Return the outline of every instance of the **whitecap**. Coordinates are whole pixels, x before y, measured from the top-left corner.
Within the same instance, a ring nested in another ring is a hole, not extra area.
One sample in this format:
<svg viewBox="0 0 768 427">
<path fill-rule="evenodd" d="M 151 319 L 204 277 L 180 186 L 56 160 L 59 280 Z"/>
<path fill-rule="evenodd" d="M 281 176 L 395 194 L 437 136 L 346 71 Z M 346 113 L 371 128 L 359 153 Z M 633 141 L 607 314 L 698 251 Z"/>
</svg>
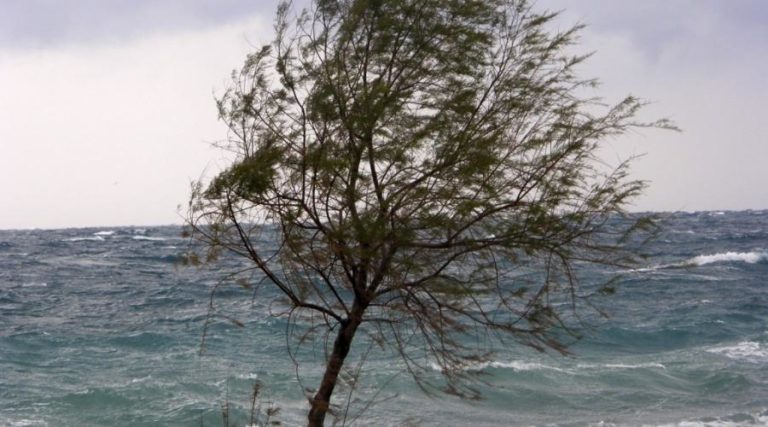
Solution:
<svg viewBox="0 0 768 427">
<path fill-rule="evenodd" d="M 671 269 L 678 269 L 705 265 L 722 262 L 744 262 L 750 264 L 754 264 L 763 261 L 768 261 L 768 252 L 762 251 L 755 251 L 751 252 L 731 252 L 717 253 L 709 255 L 699 255 L 684 262 L 665 264 L 660 264 L 642 268 L 630 269 L 627 272 L 636 273 L 657 272 L 658 270 Z M 721 280 L 716 277 L 704 276 L 697 276 L 694 278 L 711 281 Z"/>
<path fill-rule="evenodd" d="M 467 363 L 457 368 L 466 371 L 481 371 L 488 368 L 507 369 L 511 369 L 517 372 L 544 370 L 550 370 L 560 372 L 569 372 L 564 369 L 553 366 L 533 362 L 519 361 L 487 361 L 483 362 L 477 362 Z M 444 369 L 437 363 L 433 362 L 429 364 L 432 370 L 441 371 Z"/>
<path fill-rule="evenodd" d="M 239 379 L 251 380 L 255 380 L 259 378 L 259 375 L 256 373 L 249 373 L 247 374 L 238 374 L 237 377 Z"/>
<path fill-rule="evenodd" d="M 743 262 L 751 264 L 757 263 L 764 260 L 768 260 L 768 253 L 760 251 L 755 252 L 732 252 L 718 253 L 710 255 L 700 255 L 690 259 L 687 263 L 699 266 L 720 262 Z"/>
<path fill-rule="evenodd" d="M 487 361 L 483 362 L 468 363 L 460 368 L 461 370 L 472 371 L 480 371 L 488 368 L 509 369 L 519 372 L 549 370 L 551 371 L 574 374 L 571 370 L 536 362 L 520 361 Z M 576 365 L 576 368 L 582 370 L 619 370 L 642 369 L 667 369 L 666 366 L 658 362 L 648 362 L 644 363 L 630 364 L 619 363 L 597 364 L 591 364 L 583 363 Z M 438 371 L 444 370 L 439 364 L 432 362 L 431 369 Z"/>
<path fill-rule="evenodd" d="M 167 239 L 160 237 L 153 237 L 140 235 L 136 235 L 132 237 L 135 240 L 154 241 L 164 241 Z"/>
<path fill-rule="evenodd" d="M 676 423 L 659 424 L 658 427 L 734 427 L 757 426 L 768 426 L 768 410 L 763 412 L 753 413 L 739 413 L 722 417 L 709 417 L 696 420 L 687 420 Z"/>
<path fill-rule="evenodd" d="M 45 421 L 41 420 L 23 419 L 16 420 L 10 420 L 8 426 L 11 427 L 35 427 L 48 426 L 49 424 Z"/>
<path fill-rule="evenodd" d="M 768 349 L 757 342 L 749 341 L 744 341 L 735 345 L 711 348 L 706 350 L 708 352 L 722 355 L 731 359 L 740 360 L 756 363 L 768 362 Z"/>
<path fill-rule="evenodd" d="M 674 229 L 670 231 L 673 234 L 687 234 L 691 235 L 696 234 L 694 230 L 690 229 L 681 230 L 677 229 Z"/>
<path fill-rule="evenodd" d="M 130 380 L 130 383 L 133 384 L 139 383 L 143 383 L 147 381 L 152 379 L 152 376 L 150 375 L 146 375 L 148 376 L 138 378 L 134 378 Z"/>
<path fill-rule="evenodd" d="M 629 272 L 632 273 L 639 273 L 656 272 L 660 270 L 672 268 L 680 268 L 685 266 L 686 264 L 676 263 L 674 264 L 663 264 L 655 265 L 647 267 L 626 270 Z"/>
<path fill-rule="evenodd" d="M 623 364 L 619 363 L 615 364 L 608 364 L 602 365 L 608 369 L 644 369 L 651 368 L 666 369 L 666 366 L 661 363 L 655 362 L 647 362 L 649 363 L 629 364 Z"/>
<path fill-rule="evenodd" d="M 661 363 L 655 362 L 648 362 L 644 363 L 629 364 L 621 363 L 595 364 L 578 364 L 577 367 L 582 369 L 599 370 L 619 370 L 642 369 L 666 369 L 666 366 Z"/>
<path fill-rule="evenodd" d="M 28 282 L 27 283 L 23 283 L 22 282 L 21 287 L 25 288 L 28 287 L 46 287 L 49 285 L 45 282 Z"/>
<path fill-rule="evenodd" d="M 101 236 L 94 236 L 92 237 L 77 237 L 64 239 L 64 241 L 72 242 L 85 241 L 104 241 L 105 239 Z"/>
<path fill-rule="evenodd" d="M 93 233 L 94 236 L 110 236 L 114 235 L 115 231 L 110 230 L 108 231 L 101 231 Z"/>
<path fill-rule="evenodd" d="M 494 368 L 504 368 L 511 369 L 515 371 L 526 371 L 547 370 L 551 370 L 559 372 L 567 372 L 564 369 L 553 366 L 532 362 L 517 361 L 505 362 L 491 361 L 493 362 L 488 362 L 488 366 Z"/>
</svg>

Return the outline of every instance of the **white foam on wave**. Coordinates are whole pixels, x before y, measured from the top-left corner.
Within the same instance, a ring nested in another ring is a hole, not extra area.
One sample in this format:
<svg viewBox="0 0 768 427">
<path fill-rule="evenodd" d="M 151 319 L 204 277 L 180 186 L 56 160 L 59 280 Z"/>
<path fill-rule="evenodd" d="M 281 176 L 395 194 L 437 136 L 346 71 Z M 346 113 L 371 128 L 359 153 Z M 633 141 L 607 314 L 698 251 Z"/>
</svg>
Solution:
<svg viewBox="0 0 768 427">
<path fill-rule="evenodd" d="M 722 355 L 731 359 L 740 360 L 756 363 L 768 362 L 768 348 L 757 342 L 749 341 L 744 341 L 735 345 L 729 346 L 717 347 L 706 350 L 707 352 Z"/>
<path fill-rule="evenodd" d="M 95 237 L 96 236 L 110 236 L 114 235 L 115 231 L 110 230 L 108 231 L 101 231 L 93 233 Z"/>
<path fill-rule="evenodd" d="M 768 260 L 768 252 L 757 251 L 755 252 L 732 252 L 718 253 L 710 255 L 700 255 L 690 259 L 687 263 L 699 266 L 720 262 L 745 262 L 751 264 L 757 263 L 764 260 Z"/>
<path fill-rule="evenodd" d="M 135 240 L 156 241 L 164 241 L 167 239 L 160 237 L 153 237 L 140 235 L 136 235 L 132 237 Z"/>
<path fill-rule="evenodd" d="M 704 421 L 684 421 L 674 424 L 662 424 L 657 427 L 738 427 L 753 426 L 757 425 L 759 426 L 763 426 L 766 424 L 754 424 L 753 422 L 745 423 L 740 422 L 736 421 L 718 420 L 708 420 Z"/>
<path fill-rule="evenodd" d="M 246 374 L 238 374 L 237 377 L 238 379 L 253 380 L 257 380 L 259 377 L 260 376 L 256 373 L 248 373 Z"/>
<path fill-rule="evenodd" d="M 458 368 L 461 370 L 468 371 L 481 371 L 490 368 L 511 369 L 517 372 L 545 370 L 550 370 L 560 372 L 568 372 L 564 369 L 534 362 L 518 361 L 511 361 L 507 362 L 501 361 L 487 361 L 483 362 L 468 363 Z M 439 371 L 443 371 L 443 368 L 437 363 L 433 362 L 429 364 L 432 370 Z"/>
<path fill-rule="evenodd" d="M 585 369 L 612 370 L 619 370 L 642 369 L 666 369 L 666 366 L 661 363 L 655 362 L 646 362 L 648 363 L 629 364 L 619 363 L 597 364 L 582 364 L 576 365 L 580 368 Z"/>
<path fill-rule="evenodd" d="M 688 420 L 675 423 L 660 424 L 656 427 L 735 427 L 758 426 L 768 426 L 768 411 L 764 411 L 760 413 L 745 414 L 747 413 L 736 414 L 724 417 L 716 418 L 706 418 L 699 420 Z"/>
<path fill-rule="evenodd" d="M 49 285 L 45 282 L 26 282 L 21 284 L 21 287 L 25 288 L 32 287 L 46 287 Z"/>
<path fill-rule="evenodd" d="M 470 371 L 479 371 L 490 368 L 505 369 L 511 369 L 516 372 L 539 371 L 547 370 L 552 371 L 570 374 L 572 375 L 577 373 L 573 370 L 535 362 L 523 361 L 488 361 L 486 362 L 469 363 L 459 369 Z M 645 363 L 629 364 L 619 363 L 597 364 L 591 364 L 583 363 L 576 365 L 576 369 L 584 371 L 605 371 L 637 369 L 666 369 L 666 366 L 661 363 L 655 362 L 647 362 Z M 438 364 L 433 362 L 430 366 L 434 371 L 441 371 L 444 369 Z"/>
<path fill-rule="evenodd" d="M 681 230 L 677 229 L 673 229 L 669 231 L 673 234 L 688 234 L 692 235 L 695 234 L 695 231 L 691 229 Z"/>
<path fill-rule="evenodd" d="M 102 236 L 98 235 L 100 236 L 84 237 L 77 237 L 64 239 L 64 241 L 72 242 L 85 241 L 103 241 L 105 240 Z"/>
<path fill-rule="evenodd" d="M 698 266 L 702 266 L 715 263 L 730 262 L 742 262 L 750 264 L 754 264 L 763 261 L 768 261 L 768 252 L 762 251 L 755 251 L 751 252 L 730 252 L 718 253 L 707 255 L 699 255 L 681 263 L 662 264 L 648 267 L 628 270 L 631 272 L 641 273 L 648 272 L 655 272 L 659 270 L 670 269 L 677 269 Z M 699 279 L 708 280 L 720 280 L 718 279 L 700 275 Z"/>
<path fill-rule="evenodd" d="M 46 427 L 50 424 L 43 420 L 23 419 L 19 419 L 17 420 L 7 420 L 8 424 L 5 424 L 6 420 L 1 420 L 0 425 L 11 427 Z"/>
<path fill-rule="evenodd" d="M 146 382 L 152 379 L 152 376 L 150 375 L 146 375 L 148 376 L 138 378 L 134 378 L 130 380 L 130 382 L 131 384 L 142 383 Z"/>
<path fill-rule="evenodd" d="M 516 361 L 504 362 L 496 361 L 486 362 L 487 367 L 498 368 L 511 369 L 515 371 L 527 371 L 550 370 L 560 372 L 566 372 L 566 370 L 558 367 L 542 364 L 534 362 Z"/>
</svg>

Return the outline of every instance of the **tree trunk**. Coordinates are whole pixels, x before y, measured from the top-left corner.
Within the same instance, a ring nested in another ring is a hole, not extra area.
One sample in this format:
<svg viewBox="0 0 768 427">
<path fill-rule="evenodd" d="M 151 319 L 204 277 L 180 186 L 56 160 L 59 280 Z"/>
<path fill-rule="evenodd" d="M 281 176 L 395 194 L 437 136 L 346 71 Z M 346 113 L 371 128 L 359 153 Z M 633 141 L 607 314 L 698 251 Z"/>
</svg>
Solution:
<svg viewBox="0 0 768 427">
<path fill-rule="evenodd" d="M 356 299 L 348 318 L 342 324 L 334 343 L 332 352 L 326 364 L 326 369 L 318 390 L 311 402 L 311 407 L 308 416 L 308 427 L 320 427 L 324 425 L 325 416 L 329 408 L 331 396 L 336 385 L 338 376 L 344 363 L 345 359 L 349 352 L 352 341 L 356 331 L 362 320 L 362 316 L 365 309 Z"/>
</svg>

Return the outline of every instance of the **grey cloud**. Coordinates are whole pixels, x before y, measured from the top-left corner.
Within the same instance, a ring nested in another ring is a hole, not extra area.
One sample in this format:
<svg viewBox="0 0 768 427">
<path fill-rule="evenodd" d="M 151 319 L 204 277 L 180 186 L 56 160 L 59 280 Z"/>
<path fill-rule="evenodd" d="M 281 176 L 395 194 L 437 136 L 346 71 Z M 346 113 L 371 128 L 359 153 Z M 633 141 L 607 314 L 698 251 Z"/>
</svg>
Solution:
<svg viewBox="0 0 768 427">
<path fill-rule="evenodd" d="M 0 49 L 24 50 L 31 48 L 49 48 L 72 43 L 100 43 L 118 41 L 147 34 L 189 30 L 198 30 L 233 22 L 255 14 L 271 16 L 277 4 L 276 0 L 61 0 L 3 0 L 0 4 Z"/>
<path fill-rule="evenodd" d="M 683 130 L 682 134 L 665 134 L 648 132 L 645 136 L 629 137 L 613 146 L 619 158 L 626 158 L 628 154 L 647 153 L 635 163 L 636 176 L 650 181 L 652 185 L 636 206 L 642 210 L 678 210 L 766 208 L 768 190 L 762 183 L 768 180 L 764 163 L 768 155 L 764 137 L 761 104 L 768 96 L 764 82 L 768 69 L 768 2 L 760 0 L 686 0 L 664 1 L 538 0 L 538 7 L 564 11 L 557 24 L 564 28 L 577 21 L 589 24 L 579 49 L 597 52 L 584 67 L 585 77 L 598 77 L 604 84 L 599 93 L 611 101 L 629 93 L 654 101 L 644 112 L 646 118 L 671 117 Z"/>
<path fill-rule="evenodd" d="M 538 0 L 535 7 L 563 12 L 562 24 L 577 22 L 586 23 L 590 30 L 601 33 L 611 33 L 624 34 L 632 38 L 636 46 L 651 58 L 655 58 L 667 45 L 683 40 L 695 38 L 706 38 L 712 49 L 744 48 L 764 43 L 768 36 L 768 2 L 761 0 L 722 1 L 718 0 L 653 0 L 631 1 L 583 0 L 578 1 L 558 0 Z"/>
</svg>

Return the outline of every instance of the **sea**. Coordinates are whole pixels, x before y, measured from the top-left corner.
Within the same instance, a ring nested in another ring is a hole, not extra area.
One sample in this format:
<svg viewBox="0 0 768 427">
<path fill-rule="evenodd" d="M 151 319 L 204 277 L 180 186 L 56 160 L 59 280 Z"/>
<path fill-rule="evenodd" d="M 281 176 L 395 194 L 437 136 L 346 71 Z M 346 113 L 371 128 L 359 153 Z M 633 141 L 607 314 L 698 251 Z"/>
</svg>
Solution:
<svg viewBox="0 0 768 427">
<path fill-rule="evenodd" d="M 179 226 L 0 231 L 0 426 L 19 427 L 58 426 L 231 426 L 264 425 L 278 420 L 283 425 L 302 425 L 307 408 L 305 390 L 315 386 L 322 366 L 322 345 L 288 356 L 287 324 L 268 287 L 255 293 L 227 275 L 244 265 L 238 259 L 225 256 L 219 263 L 204 267 L 184 266 L 179 259 L 195 244 L 182 237 Z M 477 373 L 481 399 L 466 401 L 453 396 L 424 394 L 396 356 L 374 346 L 354 354 L 353 367 L 364 357 L 356 389 L 339 388 L 336 395 L 350 399 L 335 410 L 337 425 L 414 426 L 768 426 L 768 211 L 720 212 L 682 212 L 661 214 L 662 232 L 646 249 L 649 257 L 638 267 L 608 272 L 593 266 L 580 273 L 587 278 L 619 273 L 617 292 L 592 302 L 607 316 L 599 316 L 586 307 L 580 340 L 572 344 L 568 355 L 541 353 L 513 344 L 498 348 L 492 361 L 467 367 Z M 260 389 L 254 401 L 254 385 Z"/>
</svg>

